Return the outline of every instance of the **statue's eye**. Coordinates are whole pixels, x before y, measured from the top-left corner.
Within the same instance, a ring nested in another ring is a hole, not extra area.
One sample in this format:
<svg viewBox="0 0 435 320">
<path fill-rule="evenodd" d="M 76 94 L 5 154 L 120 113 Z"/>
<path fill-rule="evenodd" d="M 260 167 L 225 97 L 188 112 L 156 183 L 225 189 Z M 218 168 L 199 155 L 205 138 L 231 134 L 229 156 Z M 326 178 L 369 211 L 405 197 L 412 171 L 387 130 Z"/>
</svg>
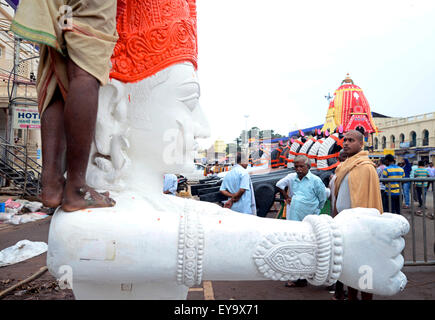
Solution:
<svg viewBox="0 0 435 320">
<path fill-rule="evenodd" d="M 184 83 L 179 87 L 177 89 L 178 93 L 177 91 L 178 100 L 182 102 L 188 107 L 190 111 L 193 111 L 197 106 L 199 102 L 200 92 L 200 88 L 198 83 L 191 81 L 193 82 L 188 82 Z"/>
<path fill-rule="evenodd" d="M 187 107 L 192 111 L 195 109 L 198 104 L 199 100 L 199 94 L 195 93 L 191 95 L 191 96 L 180 99 L 179 100 L 186 104 Z"/>
</svg>

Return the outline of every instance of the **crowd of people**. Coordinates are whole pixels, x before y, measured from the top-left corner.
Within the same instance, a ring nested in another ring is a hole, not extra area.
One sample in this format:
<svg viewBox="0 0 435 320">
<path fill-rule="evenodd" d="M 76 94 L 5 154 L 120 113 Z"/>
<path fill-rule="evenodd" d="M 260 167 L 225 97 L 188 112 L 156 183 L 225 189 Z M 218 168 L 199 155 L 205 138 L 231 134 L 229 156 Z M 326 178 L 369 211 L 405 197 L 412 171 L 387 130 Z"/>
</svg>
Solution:
<svg viewBox="0 0 435 320">
<path fill-rule="evenodd" d="M 340 158 L 343 162 L 338 166 L 328 188 L 324 184 L 320 178 L 310 172 L 311 164 L 310 159 L 302 154 L 294 158 L 295 172 L 289 174 L 278 181 L 276 185 L 282 196 L 287 207 L 286 219 L 290 220 L 301 221 L 309 214 L 319 214 L 327 199 L 333 197 L 333 216 L 344 210 L 357 207 L 376 208 L 381 212 L 383 211 L 379 180 L 373 161 L 369 159 L 367 151 L 363 151 L 364 137 L 359 131 L 349 131 L 344 135 L 343 148 Z M 237 165 L 225 176 L 219 191 L 229 199 L 224 206 L 238 212 L 250 214 L 255 214 L 255 203 L 252 185 L 249 175 L 246 169 L 248 161 L 244 161 L 239 153 L 237 159 Z M 296 281 L 288 281 L 285 285 L 289 287 L 303 287 L 308 284 L 304 278 Z M 344 299 L 344 289 L 342 283 L 337 283 L 334 298 L 339 299 Z M 358 290 L 348 287 L 348 299 L 357 299 Z M 372 294 L 361 292 L 362 299 L 372 299 Z"/>
<path fill-rule="evenodd" d="M 204 176 L 208 177 L 212 176 L 216 176 L 219 173 L 223 172 L 227 172 L 231 170 L 234 165 L 233 163 L 220 163 L 217 161 L 216 160 L 214 164 L 207 164 L 207 165 L 204 169 Z"/>
<path fill-rule="evenodd" d="M 415 214 L 421 216 L 423 215 L 424 209 L 427 209 L 426 204 L 426 195 L 430 188 L 434 189 L 433 181 L 416 181 L 412 184 L 410 181 L 402 182 L 400 187 L 400 180 L 389 183 L 384 183 L 380 182 L 380 186 L 384 211 L 400 214 L 402 209 L 409 209 L 411 206 L 411 198 L 419 203 Z M 412 165 L 406 157 L 396 164 L 396 158 L 391 154 L 387 155 L 377 163 L 377 169 L 378 177 L 383 179 L 420 178 L 431 178 L 435 177 L 435 169 L 432 162 L 426 162 L 422 160 L 413 162 Z M 433 213 L 427 213 L 427 218 L 434 219 Z M 403 201 L 400 200 L 402 196 Z M 413 193 L 411 197 L 411 191 Z"/>
</svg>

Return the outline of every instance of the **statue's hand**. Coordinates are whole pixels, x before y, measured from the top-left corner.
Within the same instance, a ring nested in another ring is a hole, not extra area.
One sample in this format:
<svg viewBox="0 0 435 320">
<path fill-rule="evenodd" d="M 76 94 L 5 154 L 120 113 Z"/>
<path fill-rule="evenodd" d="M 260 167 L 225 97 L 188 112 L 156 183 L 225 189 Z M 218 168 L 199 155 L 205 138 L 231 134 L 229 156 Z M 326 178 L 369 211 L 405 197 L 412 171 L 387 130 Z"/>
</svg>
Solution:
<svg viewBox="0 0 435 320">
<path fill-rule="evenodd" d="M 377 209 L 357 208 L 343 211 L 336 216 L 334 220 L 342 232 L 343 238 L 343 259 L 342 272 L 338 280 L 345 284 L 360 291 L 382 295 L 393 295 L 404 289 L 407 282 L 406 276 L 400 271 L 404 263 L 404 259 L 401 253 L 405 245 L 404 235 L 409 232 L 409 223 L 404 217 L 396 214 L 386 213 L 380 214 Z"/>
</svg>

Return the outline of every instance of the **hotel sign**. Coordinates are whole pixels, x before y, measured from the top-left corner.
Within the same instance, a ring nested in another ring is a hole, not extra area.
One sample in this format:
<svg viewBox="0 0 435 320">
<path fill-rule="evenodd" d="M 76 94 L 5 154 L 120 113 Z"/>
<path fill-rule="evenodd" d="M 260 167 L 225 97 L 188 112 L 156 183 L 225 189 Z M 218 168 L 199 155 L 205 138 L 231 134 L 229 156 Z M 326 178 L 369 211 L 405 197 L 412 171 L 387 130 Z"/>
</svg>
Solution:
<svg viewBox="0 0 435 320">
<path fill-rule="evenodd" d="M 14 129 L 40 129 L 40 116 L 37 108 L 21 107 L 16 107 L 14 108 L 13 115 L 13 125 Z"/>
</svg>

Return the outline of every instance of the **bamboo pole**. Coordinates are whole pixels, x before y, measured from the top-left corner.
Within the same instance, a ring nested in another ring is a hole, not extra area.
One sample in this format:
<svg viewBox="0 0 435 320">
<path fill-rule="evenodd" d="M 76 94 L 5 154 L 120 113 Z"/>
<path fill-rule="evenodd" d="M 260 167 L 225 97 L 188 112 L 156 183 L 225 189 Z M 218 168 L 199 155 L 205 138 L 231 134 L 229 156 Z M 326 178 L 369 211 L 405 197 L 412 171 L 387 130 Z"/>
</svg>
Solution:
<svg viewBox="0 0 435 320">
<path fill-rule="evenodd" d="M 45 267 L 41 267 L 38 272 L 37 272 L 31 276 L 20 282 L 16 284 L 1 292 L 0 293 L 0 299 L 1 299 L 8 294 L 18 288 L 25 284 L 30 282 L 38 278 L 44 274 L 48 269 L 47 266 L 43 266 Z"/>
</svg>

